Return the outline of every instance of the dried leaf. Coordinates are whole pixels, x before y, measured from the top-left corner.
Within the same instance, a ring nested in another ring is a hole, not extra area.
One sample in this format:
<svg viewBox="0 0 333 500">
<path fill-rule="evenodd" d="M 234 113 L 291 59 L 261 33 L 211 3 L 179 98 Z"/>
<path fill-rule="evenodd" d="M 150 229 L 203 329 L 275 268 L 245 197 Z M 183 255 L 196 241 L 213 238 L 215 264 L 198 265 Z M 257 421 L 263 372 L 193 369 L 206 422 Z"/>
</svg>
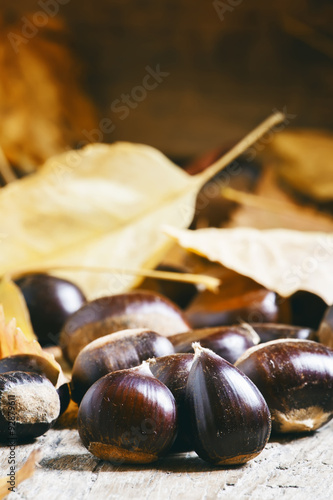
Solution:
<svg viewBox="0 0 333 500">
<path fill-rule="evenodd" d="M 34 354 L 45 358 L 59 373 L 57 384 L 63 383 L 64 379 L 60 365 L 55 360 L 54 356 L 44 351 L 37 340 L 28 340 L 21 330 L 17 327 L 15 318 L 12 318 L 8 323 L 6 321 L 2 305 L 0 303 L 0 359 L 17 354 Z"/>
<path fill-rule="evenodd" d="M 271 165 L 267 165 L 267 167 L 264 171 L 254 194 L 245 193 L 227 188 L 222 194 L 229 199 L 240 202 L 241 206 L 232 213 L 231 219 L 225 227 L 251 227 L 259 229 L 271 229 L 276 228 L 295 229 L 305 231 L 310 231 L 316 228 L 316 231 L 329 232 L 333 231 L 333 218 L 330 216 L 321 212 L 310 206 L 299 204 L 277 184 L 276 173 L 271 167 Z"/>
<path fill-rule="evenodd" d="M 14 318 L 15 318 L 17 327 L 22 331 L 28 340 L 37 340 L 31 324 L 29 312 L 22 293 L 17 285 L 7 277 L 5 275 L 0 281 L 0 303 L 3 308 L 5 318 L 7 322 Z"/>
<path fill-rule="evenodd" d="M 192 231 L 167 227 L 166 233 L 178 241 L 181 246 L 200 255 L 204 256 L 256 281 L 267 288 L 276 292 L 285 297 L 290 295 L 299 290 L 305 290 L 316 294 L 329 304 L 333 304 L 333 233 L 309 232 L 303 232 L 283 229 L 261 230 L 250 228 L 223 229 L 209 228 Z"/>
<path fill-rule="evenodd" d="M 146 146 L 127 143 L 117 143 L 111 146 L 98 144 L 88 146 L 78 151 L 71 151 L 50 159 L 39 172 L 8 185 L 0 191 L 0 213 L 5 214 L 0 221 L 0 234 L 4 235 L 0 257 L 0 275 L 17 271 L 19 267 L 25 271 L 42 267 L 80 266 L 93 267 L 97 264 L 102 267 L 133 268 L 151 268 L 158 263 L 171 241 L 161 231 L 161 224 L 170 224 L 177 227 L 187 227 L 192 220 L 196 196 L 201 186 L 240 154 L 272 126 L 284 119 L 284 115 L 278 113 L 271 116 L 256 128 L 207 170 L 195 176 L 190 176 L 175 165 L 156 149 Z M 77 282 L 89 298 L 118 293 L 132 288 L 137 280 L 127 275 L 113 276 L 83 272 L 73 277 L 64 272 L 60 275 Z"/>
<path fill-rule="evenodd" d="M 148 268 L 157 264 L 168 239 L 159 229 L 162 222 L 185 228 L 191 221 L 196 194 L 201 184 L 201 177 L 191 177 L 173 164 L 163 155 L 153 148 L 127 143 L 118 143 L 114 145 L 91 145 L 79 151 L 72 151 L 50 159 L 40 172 L 10 184 L 0 191 L 0 212 L 7 215 L 0 220 L 0 232 L 8 236 L 2 241 L 0 261 L 0 274 L 14 269 L 44 266 L 90 266 Z M 65 273 L 58 273 L 77 282 L 89 298 L 123 291 L 132 287 L 135 278 L 128 276 L 113 277 L 109 275 L 85 273 Z"/>
<path fill-rule="evenodd" d="M 78 66 L 66 43 L 66 29 L 59 16 L 49 18 L 46 26 L 38 28 L 37 35 L 28 40 L 22 35 L 22 18 L 18 19 L 17 24 L 9 25 L 4 22 L 0 13 L 0 73 L 0 144 L 5 155 L 12 164 L 24 172 L 32 171 L 52 155 L 57 154 L 85 140 L 83 130 L 93 130 L 97 125 L 96 113 L 92 104 L 81 88 L 78 76 Z M 24 18 L 29 22 L 29 15 Z"/>
<path fill-rule="evenodd" d="M 270 150 L 279 157 L 278 171 L 278 175 L 295 190 L 303 195 L 311 197 L 320 202 L 330 202 L 333 198 L 333 133 L 307 130 L 295 130 L 293 131 L 286 131 L 275 135 L 270 145 Z"/>
<path fill-rule="evenodd" d="M 34 474 L 36 466 L 40 461 L 42 457 L 41 449 L 37 449 L 32 451 L 24 464 L 15 474 L 15 485 L 12 490 L 9 490 L 10 485 L 8 476 L 4 478 L 0 478 L 0 500 L 5 498 L 12 491 L 16 491 L 17 486 L 24 481 L 29 478 Z"/>
</svg>

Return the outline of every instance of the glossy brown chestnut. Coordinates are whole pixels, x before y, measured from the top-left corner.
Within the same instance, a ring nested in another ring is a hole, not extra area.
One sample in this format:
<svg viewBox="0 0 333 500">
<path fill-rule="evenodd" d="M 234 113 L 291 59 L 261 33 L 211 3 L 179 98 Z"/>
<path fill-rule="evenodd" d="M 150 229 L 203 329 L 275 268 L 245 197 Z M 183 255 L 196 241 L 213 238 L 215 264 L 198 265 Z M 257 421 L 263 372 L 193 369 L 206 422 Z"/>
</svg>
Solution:
<svg viewBox="0 0 333 500">
<path fill-rule="evenodd" d="M 277 297 L 275 293 L 262 288 L 248 291 L 244 293 L 238 293 L 229 297 L 222 288 L 218 294 L 208 291 L 203 292 L 194 298 L 194 299 L 186 310 L 186 315 L 193 329 L 217 326 L 238 324 L 242 322 L 250 323 L 255 322 L 277 322 L 279 314 L 279 308 L 277 302 Z"/>
<path fill-rule="evenodd" d="M 52 345 L 57 345 L 59 342 L 59 334 L 65 322 L 69 316 L 80 308 L 86 300 L 82 291 L 72 282 L 42 273 L 34 273 L 25 275 L 17 279 L 16 283 L 20 288 L 24 296 L 30 315 L 33 328 L 38 338 L 39 343 L 43 346 Z"/>
<path fill-rule="evenodd" d="M 62 384 L 56 389 L 60 400 L 60 411 L 59 416 L 61 416 L 67 409 L 70 403 L 71 399 L 71 390 L 70 383 L 66 382 Z"/>
<path fill-rule="evenodd" d="M 186 398 L 189 414 L 189 422 L 192 432 L 194 444 L 194 449 L 201 458 L 211 463 L 219 465 L 234 465 L 244 463 L 258 455 L 264 448 L 269 438 L 271 429 L 270 412 L 262 395 L 254 384 L 241 372 L 231 364 L 208 349 L 202 348 L 199 343 L 194 343 L 195 358 L 189 374 L 186 391 Z"/>
<path fill-rule="evenodd" d="M 190 353 L 177 353 L 165 356 L 148 360 L 151 372 L 157 378 L 169 388 L 173 395 L 177 404 L 178 416 L 178 432 L 177 437 L 170 451 L 175 452 L 189 451 L 193 449 L 188 423 L 188 416 L 185 403 L 186 387 L 189 373 L 194 359 L 194 355 Z"/>
<path fill-rule="evenodd" d="M 180 309 L 170 301 L 155 293 L 144 291 L 136 291 L 123 294 L 100 298 L 88 303 L 69 318 L 61 332 L 60 342 L 65 356 L 72 364 L 80 350 L 93 340 L 116 331 L 135 328 L 146 328 L 155 331 L 164 336 L 168 336 L 188 330 L 189 325 Z"/>
<path fill-rule="evenodd" d="M 50 381 L 46 378 L 38 374 L 34 373 L 16 371 L 5 373 L 0 375 L 0 440 L 2 443 L 13 444 L 31 439 L 39 436 L 43 434 L 49 429 L 59 416 L 60 410 L 60 401 L 56 390 Z"/>
<path fill-rule="evenodd" d="M 154 356 L 163 356 L 174 352 L 173 346 L 169 339 L 150 330 L 146 329 L 129 329 L 107 335 L 97 339 L 89 344 L 80 352 L 76 358 L 73 366 L 71 387 L 72 389 L 72 398 L 75 402 L 79 403 L 86 392 L 92 384 L 100 378 L 108 373 L 140 365 L 143 361 Z"/>
<path fill-rule="evenodd" d="M 244 326 L 225 326 L 191 330 L 182 334 L 176 335 L 170 338 L 177 352 L 193 352 L 192 345 L 193 342 L 200 342 L 201 346 L 208 348 L 231 363 L 233 363 L 249 348 L 258 344 L 260 340 L 257 334 L 249 324 Z"/>
<path fill-rule="evenodd" d="M 70 388 L 68 383 L 64 382 L 65 379 L 62 373 L 60 374 L 56 367 L 45 358 L 34 354 L 17 354 L 15 355 L 9 356 L 0 360 L 0 373 L 6 373 L 12 371 L 33 372 L 41 375 L 49 379 L 56 388 L 60 401 L 60 416 L 66 410 L 69 405 L 71 397 L 70 396 Z"/>
<path fill-rule="evenodd" d="M 236 366 L 250 378 L 257 386 L 265 398 L 270 409 L 272 417 L 272 427 L 275 432 L 300 432 L 313 431 L 322 426 L 332 418 L 333 414 L 333 351 L 323 345 L 312 341 L 296 339 L 280 339 L 251 348 L 236 362 Z"/>
<path fill-rule="evenodd" d="M 306 340 L 315 340 L 316 335 L 315 331 L 310 328 L 277 323 L 252 323 L 251 325 L 252 327 L 260 337 L 260 342 L 263 343 L 282 338 L 296 338 Z"/>
<path fill-rule="evenodd" d="M 49 362 L 46 358 L 33 354 L 18 354 L 10 356 L 0 359 L 0 373 L 4 373 L 12 371 L 16 371 L 29 372 L 37 373 L 44 376 L 50 380 L 55 387 L 58 381 L 59 376 L 59 372 L 56 367 Z"/>
<path fill-rule="evenodd" d="M 319 326 L 318 332 L 317 335 L 319 342 L 333 349 L 333 306 L 329 306 L 331 307 L 328 307 L 325 313 Z"/>
<path fill-rule="evenodd" d="M 151 374 L 147 362 L 139 367 L 113 372 L 99 379 L 86 393 L 79 408 L 78 417 L 78 429 L 82 442 L 90 452 L 99 458 L 118 463 L 149 463 L 155 461 L 161 456 L 165 454 L 174 442 L 177 431 L 177 412 L 175 400 L 169 389 Z"/>
</svg>

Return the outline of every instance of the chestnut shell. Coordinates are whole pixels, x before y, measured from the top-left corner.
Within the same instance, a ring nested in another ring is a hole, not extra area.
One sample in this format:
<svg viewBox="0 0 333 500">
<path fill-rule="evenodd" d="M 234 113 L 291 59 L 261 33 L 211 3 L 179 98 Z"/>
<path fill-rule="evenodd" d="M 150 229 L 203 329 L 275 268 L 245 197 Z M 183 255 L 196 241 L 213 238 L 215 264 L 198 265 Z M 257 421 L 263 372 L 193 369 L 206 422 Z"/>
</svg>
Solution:
<svg viewBox="0 0 333 500">
<path fill-rule="evenodd" d="M 236 366 L 252 380 L 263 394 L 271 411 L 273 431 L 282 433 L 314 431 L 330 420 L 333 416 L 333 351 L 319 343 L 307 340 L 293 339 L 281 339 L 262 344 L 250 349 L 236 362 Z"/>
<path fill-rule="evenodd" d="M 267 342 L 278 339 L 283 338 L 296 338 L 306 340 L 315 340 L 316 335 L 314 330 L 310 328 L 277 323 L 252 323 L 251 325 L 258 335 L 259 335 L 261 343 Z"/>
<path fill-rule="evenodd" d="M 45 358 L 41 356 L 33 354 L 17 354 L 0 359 L 0 373 L 5 373 L 13 371 L 31 372 L 39 374 L 47 378 L 55 386 L 60 400 L 60 415 L 63 414 L 69 405 L 71 396 L 69 383 L 64 383 L 58 387 L 59 371 Z"/>
<path fill-rule="evenodd" d="M 32 372 L 37 373 L 44 376 L 50 380 L 55 387 L 57 383 L 59 375 L 59 371 L 44 357 L 33 354 L 18 354 L 10 356 L 0 359 L 0 373 L 4 373 L 12 371 Z"/>
<path fill-rule="evenodd" d="M 279 308 L 277 302 L 277 296 L 274 292 L 264 289 L 260 289 L 248 291 L 242 294 L 238 294 L 230 297 L 226 297 L 222 286 L 220 294 L 215 294 L 209 291 L 202 292 L 201 294 L 197 295 L 186 310 L 187 317 L 193 329 L 218 326 L 238 324 L 241 322 L 253 323 L 251 322 L 274 322 L 278 320 L 279 314 Z"/>
<path fill-rule="evenodd" d="M 29 311 L 32 325 L 39 342 L 42 346 L 59 345 L 59 334 L 67 318 L 81 307 L 86 300 L 82 291 L 72 282 L 53 276 L 42 273 L 35 273 L 25 275 L 15 280 L 16 284 L 20 287 Z"/>
<path fill-rule="evenodd" d="M 60 402 L 58 394 L 51 382 L 46 378 L 36 373 L 28 372 L 15 371 L 5 373 L 0 375 L 0 441 L 7 444 L 30 440 L 43 434 L 54 424 L 60 413 Z"/>
<path fill-rule="evenodd" d="M 78 354 L 73 365 L 71 386 L 72 390 L 72 398 L 75 402 L 79 403 L 86 392 L 92 384 L 100 378 L 108 373 L 140 365 L 144 361 L 153 356 L 161 356 L 173 353 L 174 349 L 172 344 L 169 339 L 150 330 L 144 329 L 129 329 L 104 336 L 90 343 Z"/>
<path fill-rule="evenodd" d="M 168 388 L 152 375 L 148 367 L 141 365 L 131 369 L 113 372 L 99 379 L 86 393 L 79 408 L 78 417 L 78 428 L 80 437 L 83 443 L 90 452 L 99 458 L 119 463 L 149 463 L 155 461 L 162 455 L 166 453 L 175 439 L 177 431 L 177 413 L 175 400 Z"/>
<path fill-rule="evenodd" d="M 65 357 L 72 363 L 85 345 L 98 338 L 116 331 L 135 328 L 147 328 L 165 336 L 189 330 L 189 325 L 180 309 L 169 300 L 155 293 L 144 291 L 137 291 L 100 298 L 86 304 L 69 318 L 62 330 L 60 337 L 60 343 Z"/>
<path fill-rule="evenodd" d="M 269 409 L 262 395 L 254 384 L 240 371 L 231 364 L 208 349 L 203 348 L 199 344 L 195 348 L 195 358 L 189 374 L 186 391 L 186 400 L 188 408 L 189 422 L 192 432 L 194 449 L 201 458 L 211 463 L 219 465 L 236 465 L 244 463 L 258 455 L 264 448 L 269 438 L 271 429 L 271 422 Z"/>
<path fill-rule="evenodd" d="M 187 411 L 185 402 L 186 394 L 186 388 L 188 377 L 194 358 L 194 354 L 188 353 L 176 353 L 150 360 L 149 361 L 150 370 L 156 378 L 157 378 L 169 388 L 175 399 L 178 411 L 178 432 L 177 437 L 170 451 L 177 452 L 189 451 L 193 449 L 193 444 L 191 439 L 191 435 L 189 431 Z"/>
<path fill-rule="evenodd" d="M 191 330 L 182 334 L 176 335 L 170 338 L 177 352 L 193 352 L 192 342 L 200 342 L 202 347 L 208 348 L 231 363 L 233 363 L 249 348 L 257 344 L 260 340 L 256 332 L 250 328 L 234 325 L 236 326 L 227 326 L 215 327 Z"/>
</svg>

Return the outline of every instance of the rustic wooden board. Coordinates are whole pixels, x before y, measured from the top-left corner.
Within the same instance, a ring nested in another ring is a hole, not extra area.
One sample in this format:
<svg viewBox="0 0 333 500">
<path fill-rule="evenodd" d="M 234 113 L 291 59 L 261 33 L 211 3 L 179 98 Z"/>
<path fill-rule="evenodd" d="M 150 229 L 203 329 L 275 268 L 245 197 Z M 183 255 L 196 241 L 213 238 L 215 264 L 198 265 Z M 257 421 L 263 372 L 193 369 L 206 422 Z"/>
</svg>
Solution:
<svg viewBox="0 0 333 500">
<path fill-rule="evenodd" d="M 262 453 L 246 465 L 238 468 L 219 469 L 206 464 L 193 453 L 173 455 L 163 459 L 153 465 L 139 466 L 115 465 L 99 460 L 91 455 L 81 443 L 75 425 L 77 409 L 74 403 L 54 428 L 31 444 L 16 446 L 16 465 L 21 466 L 33 449 L 41 448 L 43 457 L 35 475 L 18 486 L 16 492 L 9 495 L 9 500 L 18 499 L 50 500 L 61 499 L 103 499 L 122 500 L 130 498 L 135 500 L 200 499 L 263 499 L 290 498 L 302 500 L 311 498 L 332 500 L 333 496 L 333 421 L 311 436 L 303 436 L 296 439 L 286 438 L 270 441 Z M 8 448 L 2 447 L 0 451 L 0 478 L 8 474 Z"/>
</svg>

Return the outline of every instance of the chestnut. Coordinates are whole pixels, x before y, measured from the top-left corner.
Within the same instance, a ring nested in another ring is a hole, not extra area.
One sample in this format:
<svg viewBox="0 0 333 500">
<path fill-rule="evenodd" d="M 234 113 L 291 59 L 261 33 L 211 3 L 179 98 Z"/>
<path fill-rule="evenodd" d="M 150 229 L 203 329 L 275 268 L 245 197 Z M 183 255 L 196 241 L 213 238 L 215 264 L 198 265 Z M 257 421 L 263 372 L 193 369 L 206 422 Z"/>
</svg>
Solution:
<svg viewBox="0 0 333 500">
<path fill-rule="evenodd" d="M 319 343 L 307 340 L 295 339 L 280 339 L 256 346 L 246 351 L 236 363 L 236 366 L 252 380 L 263 394 L 271 411 L 273 431 L 281 433 L 314 431 L 329 421 L 333 415 L 333 351 Z"/>
<path fill-rule="evenodd" d="M 170 451 L 171 452 L 180 452 L 193 450 L 193 446 L 190 433 L 189 432 L 188 419 L 185 402 L 186 388 L 188 377 L 193 362 L 194 356 L 192 353 L 177 353 L 151 359 L 148 360 L 151 373 L 169 388 L 175 399 L 178 412 L 178 432 L 177 437 Z"/>
<path fill-rule="evenodd" d="M 315 340 L 316 335 L 314 330 L 310 328 L 277 323 L 252 323 L 251 326 L 259 336 L 261 343 L 267 342 L 281 338 L 297 338 L 305 340 Z"/>
<path fill-rule="evenodd" d="M 60 401 L 56 390 L 50 381 L 46 378 L 36 373 L 14 371 L 5 373 L 0 375 L 0 441 L 7 444 L 25 441 L 39 436 L 43 434 L 51 427 L 58 417 L 60 412 Z"/>
<path fill-rule="evenodd" d="M 274 322 L 278 320 L 279 314 L 279 307 L 277 301 L 277 296 L 274 292 L 261 288 L 240 293 L 239 291 L 227 294 L 223 286 L 218 294 L 209 291 L 205 291 L 197 295 L 186 310 L 186 315 L 193 329 L 217 326 L 238 324 L 241 322 L 251 323 L 256 322 Z"/>
<path fill-rule="evenodd" d="M 82 291 L 72 282 L 50 275 L 42 273 L 32 273 L 20 277 L 15 280 L 16 284 L 20 287 L 28 308 L 33 328 L 39 342 L 43 346 L 54 345 L 58 345 L 60 332 L 65 322 L 69 316 L 80 308 L 86 300 Z"/>
<path fill-rule="evenodd" d="M 60 416 L 66 410 L 69 405 L 71 397 L 70 396 L 70 388 L 68 383 L 66 382 L 62 372 L 60 373 L 54 364 L 44 357 L 36 354 L 17 354 L 0 359 L 0 373 L 5 373 L 13 371 L 30 372 L 37 373 L 49 379 L 56 388 L 60 401 Z"/>
<path fill-rule="evenodd" d="M 80 351 L 90 342 L 105 335 L 125 329 L 140 328 L 150 329 L 164 336 L 168 336 L 188 330 L 189 325 L 180 309 L 169 300 L 155 293 L 144 291 L 136 291 L 117 295 L 102 297 L 86 304 L 69 318 L 62 329 L 60 336 L 60 343 L 65 357 L 72 363 Z"/>
<path fill-rule="evenodd" d="M 70 383 L 66 382 L 62 384 L 56 389 L 57 391 L 60 402 L 60 411 L 59 416 L 61 416 L 67 409 L 70 403 L 71 399 L 71 390 Z"/>
<path fill-rule="evenodd" d="M 244 324 L 244 326 L 226 326 L 197 329 L 173 336 L 170 338 L 177 352 L 193 352 L 192 347 L 192 342 L 200 342 L 201 346 L 208 348 L 231 363 L 233 363 L 249 348 L 259 343 L 260 339 L 258 335 L 250 325 Z"/>
<path fill-rule="evenodd" d="M 195 451 L 202 459 L 217 465 L 233 465 L 242 464 L 255 457 L 263 450 L 270 436 L 271 426 L 270 412 L 263 396 L 249 378 L 231 364 L 210 350 L 201 347 L 199 343 L 193 343 L 195 356 L 188 378 L 186 390 L 186 402 L 188 409 L 188 423 L 192 433 Z"/>
<path fill-rule="evenodd" d="M 147 329 L 128 329 L 98 338 L 83 348 L 76 358 L 73 366 L 71 387 L 72 389 L 72 398 L 75 402 L 79 403 L 86 392 L 93 383 L 100 378 L 110 372 L 133 367 L 138 365 L 152 356 L 161 356 L 173 353 L 174 349 L 172 343 L 165 337 Z"/>
<path fill-rule="evenodd" d="M 92 385 L 83 398 L 78 413 L 78 429 L 80 437 L 85 447 L 94 455 L 101 459 L 119 463 L 149 463 L 155 461 L 167 452 L 175 440 L 177 431 L 177 412 L 175 400 L 169 389 L 161 382 L 152 375 L 146 362 L 140 366 L 107 374 Z"/>
<path fill-rule="evenodd" d="M 46 358 L 35 354 L 17 354 L 0 359 L 0 373 L 4 373 L 12 371 L 32 372 L 37 373 L 44 376 L 50 380 L 54 386 L 56 386 L 59 378 L 59 372 L 56 367 L 49 362 Z"/>
</svg>

